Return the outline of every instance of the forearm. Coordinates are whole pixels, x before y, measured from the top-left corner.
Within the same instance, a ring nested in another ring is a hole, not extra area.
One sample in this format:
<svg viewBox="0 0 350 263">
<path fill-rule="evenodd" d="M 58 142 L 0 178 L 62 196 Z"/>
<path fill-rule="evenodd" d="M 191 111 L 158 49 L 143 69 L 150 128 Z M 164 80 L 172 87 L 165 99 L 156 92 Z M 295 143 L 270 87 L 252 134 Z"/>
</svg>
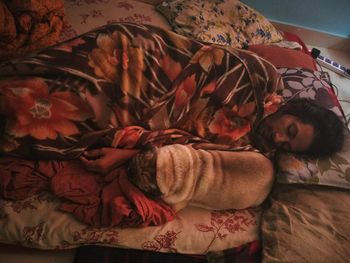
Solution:
<svg viewBox="0 0 350 263">
<path fill-rule="evenodd" d="M 88 170 L 99 173 L 106 174 L 110 172 L 114 169 L 126 163 L 140 151 L 139 149 L 129 149 L 105 147 L 104 148 L 94 149 L 95 150 L 85 151 L 80 157 L 80 159 Z"/>
<path fill-rule="evenodd" d="M 119 152 L 120 150 L 120 155 L 119 159 L 123 161 L 128 161 L 134 157 L 134 156 L 140 152 L 140 150 L 138 149 L 118 149 Z"/>
</svg>

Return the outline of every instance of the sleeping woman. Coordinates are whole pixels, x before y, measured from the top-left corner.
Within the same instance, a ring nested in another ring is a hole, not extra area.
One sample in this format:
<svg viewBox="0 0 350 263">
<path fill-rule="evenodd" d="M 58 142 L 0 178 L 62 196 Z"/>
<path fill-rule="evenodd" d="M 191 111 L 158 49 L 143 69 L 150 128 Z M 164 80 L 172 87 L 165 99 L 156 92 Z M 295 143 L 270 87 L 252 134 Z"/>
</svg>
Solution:
<svg viewBox="0 0 350 263">
<path fill-rule="evenodd" d="M 254 131 L 249 134 L 251 146 L 256 148 L 233 150 L 227 145 L 205 143 L 185 145 L 175 144 L 140 152 L 136 150 L 125 150 L 113 148 L 103 148 L 87 151 L 80 157 L 87 169 L 97 172 L 105 172 L 127 161 L 134 155 L 128 167 L 128 173 L 129 179 L 151 198 L 160 197 L 176 211 L 190 205 L 211 209 L 242 209 L 257 206 L 263 202 L 271 190 L 275 173 L 273 168 L 275 151 L 285 151 L 300 154 L 313 158 L 328 157 L 340 150 L 344 139 L 344 125 L 334 113 L 306 99 L 295 99 L 284 105 L 275 113 L 263 119 Z"/>
<path fill-rule="evenodd" d="M 50 48 L 32 56 L 3 64 L 0 69 L 0 110 L 4 131 L 1 137 L 0 151 L 3 155 L 23 159 L 46 160 L 80 160 L 86 172 L 101 174 L 109 179 L 103 184 L 97 183 L 101 193 L 117 179 L 118 171 L 125 171 L 130 181 L 149 198 L 162 201 L 176 211 L 190 205 L 214 209 L 240 209 L 259 205 L 266 197 L 271 189 L 274 178 L 273 158 L 276 150 L 282 150 L 308 154 L 314 157 L 330 155 L 339 150 L 343 140 L 343 124 L 333 113 L 305 100 L 284 103 L 281 94 L 283 84 L 279 75 L 271 64 L 251 53 L 241 50 L 210 45 L 150 26 L 122 23 L 102 27 L 63 44 Z M 13 177 L 2 182 L 3 197 L 9 187 L 15 187 Z M 91 222 L 81 215 L 80 219 Z"/>
</svg>

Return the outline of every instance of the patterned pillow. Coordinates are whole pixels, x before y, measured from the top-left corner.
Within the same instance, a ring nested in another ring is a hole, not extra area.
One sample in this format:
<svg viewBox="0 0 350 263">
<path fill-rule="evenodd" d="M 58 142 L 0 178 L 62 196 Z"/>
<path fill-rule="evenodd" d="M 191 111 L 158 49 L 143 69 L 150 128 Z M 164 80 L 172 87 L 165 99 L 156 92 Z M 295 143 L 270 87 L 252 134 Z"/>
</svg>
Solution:
<svg viewBox="0 0 350 263">
<path fill-rule="evenodd" d="M 276 181 L 282 183 L 292 183 L 315 184 L 333 186 L 350 189 L 350 134 L 346 133 L 344 146 L 340 152 L 329 158 L 311 160 L 287 153 L 283 153 L 278 156 L 278 161 L 279 173 Z M 285 86 L 283 95 L 286 99 L 299 98 L 309 98 L 315 100 L 321 105 L 335 112 L 340 117 L 345 120 L 343 117 L 343 112 L 338 100 L 331 89 L 326 82 L 321 79 L 321 72 L 298 68 L 280 68 L 279 71 L 281 73 Z"/>
<path fill-rule="evenodd" d="M 206 42 L 232 46 L 241 48 L 253 44 L 270 43 L 280 41 L 283 37 L 266 18 L 255 10 L 242 3 L 237 0 L 217 0 L 213 1 L 197 0 L 168 0 L 157 6 L 157 9 L 166 17 L 173 28 L 177 33 Z"/>
</svg>

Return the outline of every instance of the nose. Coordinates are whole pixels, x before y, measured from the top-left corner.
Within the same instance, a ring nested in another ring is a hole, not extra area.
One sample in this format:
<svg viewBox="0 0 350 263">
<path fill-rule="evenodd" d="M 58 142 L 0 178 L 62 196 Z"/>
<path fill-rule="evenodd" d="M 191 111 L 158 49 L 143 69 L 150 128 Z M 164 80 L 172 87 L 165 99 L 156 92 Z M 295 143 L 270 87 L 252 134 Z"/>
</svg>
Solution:
<svg viewBox="0 0 350 263">
<path fill-rule="evenodd" d="M 274 137 L 274 142 L 276 146 L 279 146 L 286 142 L 288 142 L 289 138 L 285 133 L 281 132 L 275 132 Z"/>
</svg>

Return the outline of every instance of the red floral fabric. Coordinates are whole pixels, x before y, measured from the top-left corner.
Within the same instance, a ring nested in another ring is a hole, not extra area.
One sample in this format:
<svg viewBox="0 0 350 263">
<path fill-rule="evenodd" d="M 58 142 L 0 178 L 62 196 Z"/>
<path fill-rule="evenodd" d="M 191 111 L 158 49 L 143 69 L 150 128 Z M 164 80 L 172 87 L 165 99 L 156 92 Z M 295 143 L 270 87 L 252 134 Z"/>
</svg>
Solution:
<svg viewBox="0 0 350 263">
<path fill-rule="evenodd" d="M 119 169 L 107 175 L 115 179 L 108 183 L 103 176 L 92 172 L 86 171 L 79 161 L 32 161 L 9 157 L 4 157 L 0 159 L 0 166 L 2 170 L 0 178 L 0 191 L 3 198 L 13 200 L 22 200 L 29 196 L 35 195 L 49 190 L 57 197 L 61 199 L 60 210 L 71 213 L 78 219 L 90 225 L 101 226 L 112 226 L 116 225 L 127 226 L 135 226 L 158 225 L 173 219 L 175 215 L 173 211 L 169 208 L 160 200 L 149 199 L 137 188 L 128 181 L 125 169 Z M 23 205 L 18 206 L 23 209 Z"/>
</svg>

